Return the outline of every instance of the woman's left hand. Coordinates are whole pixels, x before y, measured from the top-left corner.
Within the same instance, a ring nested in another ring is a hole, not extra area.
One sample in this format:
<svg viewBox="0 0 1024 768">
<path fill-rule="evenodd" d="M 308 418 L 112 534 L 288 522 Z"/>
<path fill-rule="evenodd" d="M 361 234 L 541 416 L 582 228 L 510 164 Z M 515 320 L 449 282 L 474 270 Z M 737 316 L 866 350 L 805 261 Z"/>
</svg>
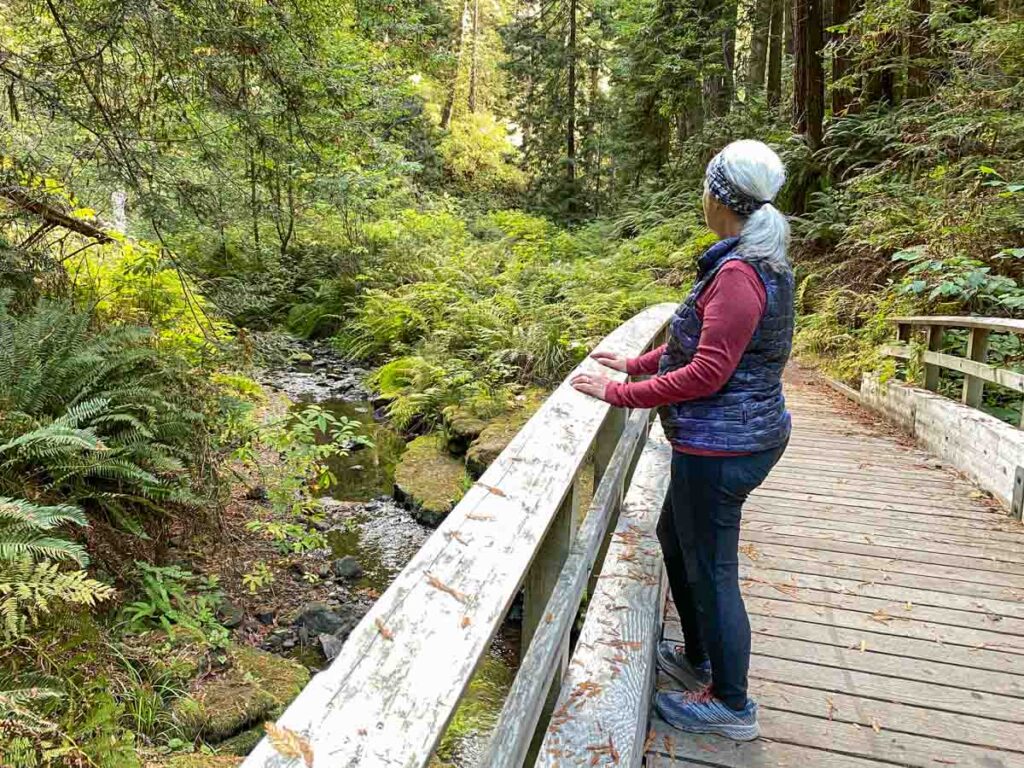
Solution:
<svg viewBox="0 0 1024 768">
<path fill-rule="evenodd" d="M 586 373 L 581 373 L 570 381 L 572 387 L 579 391 L 606 402 L 606 391 L 608 386 L 612 381 L 608 378 L 598 374 Z"/>
</svg>

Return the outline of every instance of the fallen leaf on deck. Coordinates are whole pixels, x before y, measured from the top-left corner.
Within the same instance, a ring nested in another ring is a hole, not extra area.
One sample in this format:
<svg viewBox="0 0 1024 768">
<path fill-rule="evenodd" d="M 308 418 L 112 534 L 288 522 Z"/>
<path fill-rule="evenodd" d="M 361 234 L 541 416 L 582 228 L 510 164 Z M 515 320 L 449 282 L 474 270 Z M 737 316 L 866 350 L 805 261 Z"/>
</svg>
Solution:
<svg viewBox="0 0 1024 768">
<path fill-rule="evenodd" d="M 675 758 L 675 746 L 674 739 L 668 735 L 664 735 L 663 738 L 663 743 L 665 750 L 674 761 Z"/>
<path fill-rule="evenodd" d="M 464 629 L 471 625 L 471 621 L 468 616 L 464 616 L 460 622 L 460 626 Z"/>
<path fill-rule="evenodd" d="M 271 722 L 265 722 L 264 727 L 269 742 L 281 756 L 293 759 L 302 759 L 307 768 L 312 768 L 314 755 L 308 740 L 295 732 Z"/>
<path fill-rule="evenodd" d="M 384 623 L 379 617 L 375 621 L 375 625 L 383 638 L 390 641 L 394 639 L 394 634 Z"/>
<path fill-rule="evenodd" d="M 828 720 L 833 720 L 833 715 L 836 710 L 836 708 L 832 697 L 826 697 L 826 715 Z"/>
<path fill-rule="evenodd" d="M 881 729 L 881 726 L 877 719 L 878 718 L 872 718 L 871 722 L 871 726 L 875 733 L 880 733 Z"/>
<path fill-rule="evenodd" d="M 866 651 L 866 641 L 862 639 L 859 645 L 859 649 L 862 653 Z"/>
<path fill-rule="evenodd" d="M 885 610 L 879 609 L 869 616 L 870 619 L 876 622 L 885 624 L 892 620 L 892 617 L 885 613 Z"/>
<path fill-rule="evenodd" d="M 761 555 L 760 551 L 752 544 L 744 544 L 739 547 L 739 551 L 753 561 L 756 561 Z"/>
<path fill-rule="evenodd" d="M 643 746 L 642 753 L 646 755 L 646 753 L 650 751 L 650 749 L 653 745 L 656 735 L 655 729 L 651 728 L 648 733 Z"/>
<path fill-rule="evenodd" d="M 462 538 L 461 534 L 457 531 L 447 531 L 444 535 L 449 541 L 452 540 L 458 541 L 461 545 L 467 546 L 468 542 Z"/>
<path fill-rule="evenodd" d="M 467 596 L 463 593 L 445 584 L 432 574 L 428 573 L 427 576 L 427 580 L 430 585 L 435 588 L 450 595 L 460 602 L 465 604 L 467 601 Z"/>
<path fill-rule="evenodd" d="M 507 497 L 506 493 L 500 489 L 486 484 L 478 483 L 478 485 L 491 493 L 500 497 Z"/>
</svg>

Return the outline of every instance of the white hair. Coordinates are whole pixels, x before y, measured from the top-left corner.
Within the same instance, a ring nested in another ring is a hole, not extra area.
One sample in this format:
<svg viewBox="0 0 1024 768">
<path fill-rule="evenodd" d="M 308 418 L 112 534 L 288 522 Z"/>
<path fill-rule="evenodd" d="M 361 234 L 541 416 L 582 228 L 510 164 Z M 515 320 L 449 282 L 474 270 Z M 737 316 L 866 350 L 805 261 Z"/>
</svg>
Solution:
<svg viewBox="0 0 1024 768">
<path fill-rule="evenodd" d="M 756 140 L 738 140 L 727 145 L 720 153 L 723 170 L 730 183 L 747 196 L 765 203 L 746 218 L 740 236 L 739 248 L 746 259 L 759 262 L 773 271 L 782 272 L 790 269 L 787 255 L 790 233 L 788 220 L 772 203 L 786 180 L 785 167 L 776 153 L 764 143 Z"/>
</svg>

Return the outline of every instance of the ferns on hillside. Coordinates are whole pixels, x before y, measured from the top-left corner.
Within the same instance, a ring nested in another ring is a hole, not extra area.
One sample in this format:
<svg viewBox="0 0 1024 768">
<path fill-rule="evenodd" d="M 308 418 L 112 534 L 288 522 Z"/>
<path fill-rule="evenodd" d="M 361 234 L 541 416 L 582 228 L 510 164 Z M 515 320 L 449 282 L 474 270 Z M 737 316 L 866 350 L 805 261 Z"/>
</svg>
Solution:
<svg viewBox="0 0 1024 768">
<path fill-rule="evenodd" d="M 90 607 L 113 595 L 113 588 L 87 577 L 85 570 L 63 570 L 60 563 L 69 561 L 81 566 L 87 562 L 86 550 L 78 544 L 53 535 L 54 530 L 65 524 L 86 525 L 85 515 L 78 508 L 67 505 L 43 506 L 19 499 L 0 497 L 0 637 L 16 637 L 22 634 L 26 626 L 34 624 L 56 603 L 70 603 Z"/>
<path fill-rule="evenodd" d="M 151 513 L 168 504 L 194 504 L 188 469 L 203 418 L 174 396 L 181 387 L 170 381 L 165 356 L 158 357 L 146 332 L 135 328 L 113 327 L 91 330 L 88 315 L 74 312 L 62 305 L 44 302 L 17 317 L 9 313 L 4 296 L 0 296 L 0 493 L 44 493 L 104 514 L 136 533 L 145 529 L 140 513 Z"/>
</svg>

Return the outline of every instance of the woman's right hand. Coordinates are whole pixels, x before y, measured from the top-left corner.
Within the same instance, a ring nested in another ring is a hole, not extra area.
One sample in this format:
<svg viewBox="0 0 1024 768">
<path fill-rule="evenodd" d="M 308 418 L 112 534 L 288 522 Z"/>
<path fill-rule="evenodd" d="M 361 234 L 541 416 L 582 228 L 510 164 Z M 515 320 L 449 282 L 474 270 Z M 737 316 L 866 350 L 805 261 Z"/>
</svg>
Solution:
<svg viewBox="0 0 1024 768">
<path fill-rule="evenodd" d="M 592 359 L 607 367 L 620 372 L 627 372 L 627 366 L 628 358 L 622 355 L 615 353 L 598 351 L 591 355 Z"/>
</svg>

